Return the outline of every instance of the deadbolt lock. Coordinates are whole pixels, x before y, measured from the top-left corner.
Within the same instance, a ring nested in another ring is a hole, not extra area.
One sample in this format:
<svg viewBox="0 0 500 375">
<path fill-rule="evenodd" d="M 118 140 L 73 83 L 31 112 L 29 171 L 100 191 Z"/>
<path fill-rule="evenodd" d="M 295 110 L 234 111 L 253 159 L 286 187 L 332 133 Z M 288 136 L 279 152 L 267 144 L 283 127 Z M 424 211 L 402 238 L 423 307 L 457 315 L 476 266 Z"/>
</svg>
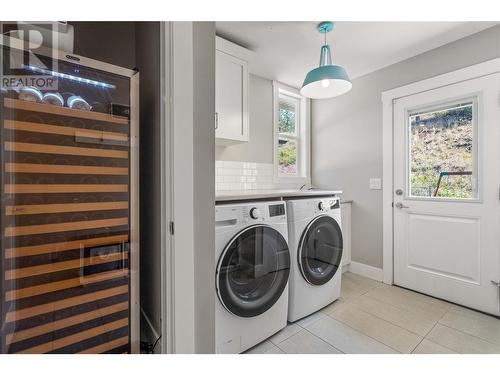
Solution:
<svg viewBox="0 0 500 375">
<path fill-rule="evenodd" d="M 401 189 L 397 189 L 395 192 L 395 194 L 399 196 L 403 195 L 403 190 Z"/>
</svg>

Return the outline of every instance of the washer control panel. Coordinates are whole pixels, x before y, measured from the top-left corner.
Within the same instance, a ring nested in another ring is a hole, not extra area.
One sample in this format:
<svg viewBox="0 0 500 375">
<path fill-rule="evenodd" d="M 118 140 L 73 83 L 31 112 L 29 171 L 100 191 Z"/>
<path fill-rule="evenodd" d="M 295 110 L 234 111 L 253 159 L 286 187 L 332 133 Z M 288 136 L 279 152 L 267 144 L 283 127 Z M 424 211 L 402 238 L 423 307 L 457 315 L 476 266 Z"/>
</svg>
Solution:
<svg viewBox="0 0 500 375">
<path fill-rule="evenodd" d="M 325 213 L 336 209 L 340 209 L 340 202 L 339 198 L 332 197 L 330 198 L 325 198 L 316 200 L 314 206 L 316 214 L 317 213 Z"/>
<path fill-rule="evenodd" d="M 243 223 L 261 222 L 265 221 L 269 222 L 273 222 L 286 221 L 285 210 L 285 202 L 261 203 L 256 202 L 255 204 L 251 204 L 242 208 Z"/>
<path fill-rule="evenodd" d="M 252 208 L 251 208 L 249 212 L 249 216 L 253 219 L 256 220 L 260 218 L 261 218 L 261 213 L 259 209 L 260 208 L 254 207 Z"/>
<path fill-rule="evenodd" d="M 285 214 L 285 203 L 276 203 L 278 204 L 273 204 L 268 206 L 269 210 L 269 216 L 272 217 L 284 216 Z"/>
<path fill-rule="evenodd" d="M 255 224 L 264 222 L 269 223 L 273 223 L 286 222 L 286 203 L 282 201 L 274 201 L 270 202 L 255 202 L 240 204 L 216 205 L 215 212 L 216 226 L 235 225 L 239 223 L 244 224 Z"/>
</svg>

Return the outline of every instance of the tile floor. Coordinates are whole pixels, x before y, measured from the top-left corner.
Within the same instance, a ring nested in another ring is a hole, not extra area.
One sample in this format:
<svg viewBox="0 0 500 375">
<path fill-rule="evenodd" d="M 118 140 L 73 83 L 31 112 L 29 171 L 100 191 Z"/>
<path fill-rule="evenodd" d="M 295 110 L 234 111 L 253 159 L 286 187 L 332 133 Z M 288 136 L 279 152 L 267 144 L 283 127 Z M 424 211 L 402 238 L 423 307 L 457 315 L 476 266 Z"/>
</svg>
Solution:
<svg viewBox="0 0 500 375">
<path fill-rule="evenodd" d="M 342 286 L 340 299 L 316 313 L 288 326 L 270 338 L 246 352 L 250 354 L 286 354 L 357 353 L 413 353 L 420 354 L 443 353 L 500 353 L 500 319 L 400 288 L 386 285 L 364 277 L 350 273 L 344 273 L 342 281 Z"/>
</svg>

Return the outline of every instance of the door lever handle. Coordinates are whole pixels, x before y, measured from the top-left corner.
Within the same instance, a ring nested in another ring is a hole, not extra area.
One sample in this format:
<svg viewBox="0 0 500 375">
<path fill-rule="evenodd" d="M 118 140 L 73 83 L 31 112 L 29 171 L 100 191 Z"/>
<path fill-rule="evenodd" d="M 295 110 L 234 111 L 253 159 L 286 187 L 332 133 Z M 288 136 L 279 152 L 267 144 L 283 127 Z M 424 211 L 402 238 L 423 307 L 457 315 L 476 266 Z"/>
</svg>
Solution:
<svg viewBox="0 0 500 375">
<path fill-rule="evenodd" d="M 491 283 L 495 286 L 496 286 L 498 290 L 499 296 L 500 298 L 500 282 L 499 282 L 492 280 L 491 279 Z"/>
<path fill-rule="evenodd" d="M 396 208 L 400 209 L 411 208 L 408 206 L 403 205 L 403 203 L 399 202 L 397 202 L 395 205 Z"/>
</svg>

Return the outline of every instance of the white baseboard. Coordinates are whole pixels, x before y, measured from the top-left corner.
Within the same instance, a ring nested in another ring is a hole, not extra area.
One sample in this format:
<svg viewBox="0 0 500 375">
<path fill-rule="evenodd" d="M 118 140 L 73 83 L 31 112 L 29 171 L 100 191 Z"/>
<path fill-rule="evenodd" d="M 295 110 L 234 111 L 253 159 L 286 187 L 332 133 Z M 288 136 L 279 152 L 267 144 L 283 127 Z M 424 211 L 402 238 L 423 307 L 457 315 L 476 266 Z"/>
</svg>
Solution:
<svg viewBox="0 0 500 375">
<path fill-rule="evenodd" d="M 350 263 L 346 264 L 342 264 L 342 273 L 348 272 L 349 270 L 349 265 Z"/>
<path fill-rule="evenodd" d="M 355 274 L 356 274 L 378 281 L 383 281 L 383 270 L 380 268 L 378 268 L 361 263 L 355 262 L 356 261 L 351 261 L 349 265 L 349 271 Z"/>
</svg>

